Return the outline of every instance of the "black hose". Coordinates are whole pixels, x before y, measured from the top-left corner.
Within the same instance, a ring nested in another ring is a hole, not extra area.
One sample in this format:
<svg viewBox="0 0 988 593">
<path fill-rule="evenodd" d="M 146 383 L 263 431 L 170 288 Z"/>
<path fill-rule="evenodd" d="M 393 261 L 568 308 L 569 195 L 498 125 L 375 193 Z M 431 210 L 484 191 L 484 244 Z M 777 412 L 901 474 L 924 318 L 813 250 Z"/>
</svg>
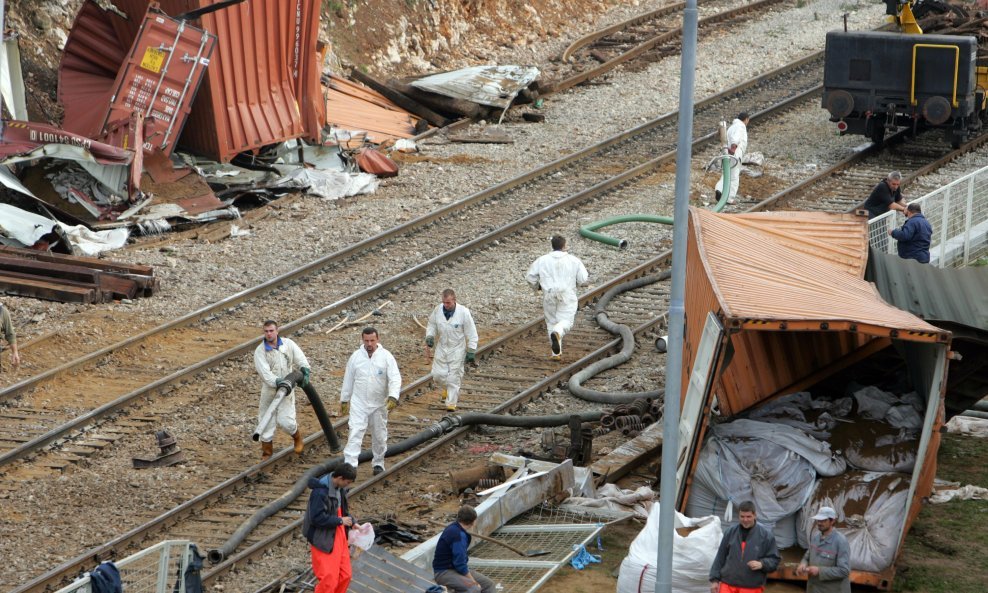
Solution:
<svg viewBox="0 0 988 593">
<path fill-rule="evenodd" d="M 389 457 L 402 453 L 461 427 L 479 425 L 531 428 L 566 425 L 575 414 L 564 414 L 532 417 L 477 413 L 464 413 L 444 417 L 426 429 L 387 448 L 385 456 Z M 307 487 L 310 478 L 322 476 L 336 469 L 344 460 L 340 457 L 334 457 L 307 470 L 288 491 L 255 513 L 240 525 L 234 533 L 220 548 L 208 551 L 209 563 L 216 564 L 227 558 L 260 523 L 289 505 L 303 493 Z M 576 414 L 582 422 L 597 422 L 603 414 L 599 411 Z M 372 457 L 371 450 L 363 450 L 358 457 L 358 463 L 369 461 Z"/>
<path fill-rule="evenodd" d="M 322 402 L 311 382 L 309 382 L 302 387 L 311 405 L 330 446 L 331 452 L 336 453 L 341 450 L 341 445 L 337 434 Z"/>
<path fill-rule="evenodd" d="M 609 320 L 606 311 L 607 304 L 619 294 L 667 279 L 672 275 L 670 271 L 663 272 L 636 279 L 611 288 L 597 302 L 595 309 L 597 323 L 608 332 L 622 336 L 622 348 L 620 352 L 586 367 L 571 377 L 567 386 L 570 392 L 578 398 L 593 402 L 612 405 L 632 402 L 640 398 L 656 398 L 664 396 L 660 390 L 641 392 L 617 392 L 609 393 L 589 389 L 582 386 L 583 382 L 602 372 L 615 367 L 628 361 L 634 353 L 635 343 L 633 332 L 627 325 L 615 323 Z"/>
</svg>

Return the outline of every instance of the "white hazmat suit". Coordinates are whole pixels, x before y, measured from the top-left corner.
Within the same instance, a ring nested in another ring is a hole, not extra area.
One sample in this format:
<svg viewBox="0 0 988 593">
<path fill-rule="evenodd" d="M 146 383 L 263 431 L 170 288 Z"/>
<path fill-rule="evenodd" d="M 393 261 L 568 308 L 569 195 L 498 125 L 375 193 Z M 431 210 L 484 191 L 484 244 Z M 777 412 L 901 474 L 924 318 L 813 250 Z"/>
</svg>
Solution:
<svg viewBox="0 0 988 593">
<path fill-rule="evenodd" d="M 578 298 L 576 287 L 587 283 L 589 276 L 584 264 L 576 257 L 564 251 L 555 250 L 538 258 L 529 268 L 526 279 L 533 288 L 541 287 L 543 294 L 543 305 L 548 334 L 557 333 L 560 340 L 572 328 L 578 307 Z"/>
<path fill-rule="evenodd" d="M 734 201 L 738 192 L 741 164 L 744 155 L 747 151 L 748 138 L 746 124 L 741 120 L 735 118 L 727 131 L 727 140 L 728 146 L 736 146 L 734 153 L 733 153 L 737 160 L 731 160 L 730 175 L 730 192 L 729 199 Z M 723 194 L 723 187 L 724 179 L 722 175 L 715 189 Z"/>
<path fill-rule="evenodd" d="M 293 371 L 309 366 L 306 356 L 295 342 L 288 338 L 279 337 L 277 348 L 270 347 L 263 339 L 254 352 L 255 368 L 262 381 L 259 405 L 258 422 L 262 419 L 272 402 L 277 391 L 277 379 L 285 377 Z M 276 426 L 281 428 L 291 436 L 297 432 L 297 425 L 294 390 L 279 403 L 274 417 L 276 421 L 269 423 L 260 436 L 260 442 L 271 442 L 274 437 Z"/>
<path fill-rule="evenodd" d="M 473 317 L 468 308 L 457 303 L 451 315 L 447 320 L 444 310 L 444 305 L 440 302 L 429 317 L 426 332 L 426 338 L 435 338 L 435 348 L 433 356 L 432 373 L 433 380 L 445 386 L 447 392 L 445 404 L 453 407 L 457 405 L 467 349 L 475 353 L 479 338 Z"/>
<path fill-rule="evenodd" d="M 348 440 L 344 450 L 345 462 L 356 468 L 365 432 L 370 426 L 372 438 L 373 465 L 383 467 L 387 445 L 387 421 L 388 411 L 386 407 L 388 398 L 398 400 L 401 387 L 401 377 L 396 360 L 392 354 L 379 344 L 373 354 L 369 356 L 365 348 L 361 347 L 353 353 L 348 361 L 345 371 L 340 401 L 350 403 Z"/>
</svg>

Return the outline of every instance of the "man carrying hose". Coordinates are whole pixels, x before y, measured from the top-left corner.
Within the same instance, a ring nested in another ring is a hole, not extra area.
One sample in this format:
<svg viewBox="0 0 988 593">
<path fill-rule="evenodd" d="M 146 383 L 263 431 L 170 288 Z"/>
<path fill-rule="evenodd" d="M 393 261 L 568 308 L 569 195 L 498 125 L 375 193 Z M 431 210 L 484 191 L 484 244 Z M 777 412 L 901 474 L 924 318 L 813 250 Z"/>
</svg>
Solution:
<svg viewBox="0 0 988 593">
<path fill-rule="evenodd" d="M 308 383 L 310 376 L 310 365 L 305 355 L 296 343 L 290 339 L 278 337 L 278 324 L 271 319 L 263 323 L 263 340 L 254 351 L 254 360 L 255 368 L 262 381 L 259 408 L 259 423 L 263 420 L 266 413 L 274 402 L 278 387 L 278 383 L 294 370 L 300 370 L 303 375 L 303 386 Z M 262 460 L 268 459 L 273 454 L 273 442 L 277 426 L 293 437 L 295 454 L 302 454 L 304 446 L 303 439 L 296 420 L 294 389 L 279 402 L 273 416 L 275 421 L 261 428 L 260 440 L 262 448 Z"/>
<path fill-rule="evenodd" d="M 543 307 L 551 349 L 551 358 L 556 361 L 561 359 L 563 337 L 572 328 L 578 307 L 577 286 L 586 284 L 588 280 L 588 273 L 583 263 L 576 257 L 566 252 L 566 237 L 557 235 L 550 238 L 553 251 L 536 259 L 527 271 L 526 280 L 534 290 L 543 292 Z"/>
<path fill-rule="evenodd" d="M 442 399 L 447 411 L 455 411 L 458 399 L 465 362 L 473 362 L 479 339 L 475 323 L 469 308 L 457 304 L 454 289 L 445 289 L 442 294 L 442 302 L 436 306 L 428 320 L 425 339 L 427 356 L 432 357 L 432 379 L 443 386 Z"/>
<path fill-rule="evenodd" d="M 433 562 L 434 578 L 436 583 L 455 593 L 493 593 L 496 585 L 491 579 L 468 567 L 468 549 L 472 538 L 469 533 L 477 519 L 477 513 L 471 505 L 462 505 L 458 511 L 456 520 L 445 528 L 436 545 Z"/>
<path fill-rule="evenodd" d="M 727 145 L 728 153 L 736 158 L 731 160 L 730 167 L 730 180 L 728 204 L 735 204 L 737 196 L 743 157 L 747 150 L 748 141 L 747 126 L 750 121 L 750 115 L 742 110 L 737 116 L 727 130 Z M 724 178 L 723 174 L 716 187 L 715 195 L 718 202 L 723 191 Z"/>
</svg>

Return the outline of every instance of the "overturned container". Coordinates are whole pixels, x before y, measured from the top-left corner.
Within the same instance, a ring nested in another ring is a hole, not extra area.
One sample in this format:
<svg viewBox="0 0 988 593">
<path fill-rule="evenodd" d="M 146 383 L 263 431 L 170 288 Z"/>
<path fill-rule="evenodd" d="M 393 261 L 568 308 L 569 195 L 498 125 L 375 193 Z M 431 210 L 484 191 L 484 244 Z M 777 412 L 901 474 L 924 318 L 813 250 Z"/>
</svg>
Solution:
<svg viewBox="0 0 988 593">
<path fill-rule="evenodd" d="M 943 413 L 951 334 L 885 302 L 870 283 L 863 279 L 868 257 L 866 220 L 853 215 L 795 212 L 726 215 L 691 208 L 687 260 L 686 313 L 687 324 L 683 357 L 683 391 L 677 507 L 685 511 L 697 474 L 700 448 L 714 421 L 718 423 L 790 394 L 807 391 L 825 392 L 854 381 L 863 384 L 894 380 L 905 384 L 918 395 L 919 421 L 912 472 L 895 474 L 908 483 L 897 522 L 888 538 L 893 550 L 888 565 L 856 569 L 853 556 L 851 582 L 888 589 L 895 573 L 895 561 L 923 499 L 932 493 Z M 794 571 L 804 550 L 797 545 L 783 552 L 783 562 L 773 577 L 803 581 Z M 833 479 L 822 487 L 835 488 Z M 839 521 L 838 529 L 848 528 Z"/>
<path fill-rule="evenodd" d="M 209 59 L 203 83 L 188 114 L 179 144 L 190 151 L 226 162 L 239 153 L 298 137 L 319 141 L 325 121 L 325 104 L 320 79 L 321 58 L 317 48 L 321 5 L 317 0 L 252 0 L 248 2 L 199 0 L 164 0 L 157 3 L 162 15 L 189 28 L 194 26 L 215 36 L 215 49 Z M 70 129 L 88 136 L 99 118 L 68 107 L 84 98 L 91 109 L 106 113 L 112 94 L 111 85 L 128 60 L 128 53 L 141 31 L 142 15 L 155 13 L 148 0 L 115 0 L 113 10 L 105 10 L 87 0 L 70 34 L 66 53 L 73 61 L 61 65 L 59 97 L 66 106 L 66 126 L 70 120 L 80 122 Z M 138 73 L 163 68 L 165 55 L 143 49 L 137 56 Z M 79 52 L 68 52 L 71 45 L 79 45 Z M 178 57 L 197 55 L 189 50 Z M 132 87 L 126 84 L 122 87 L 128 94 Z"/>
</svg>

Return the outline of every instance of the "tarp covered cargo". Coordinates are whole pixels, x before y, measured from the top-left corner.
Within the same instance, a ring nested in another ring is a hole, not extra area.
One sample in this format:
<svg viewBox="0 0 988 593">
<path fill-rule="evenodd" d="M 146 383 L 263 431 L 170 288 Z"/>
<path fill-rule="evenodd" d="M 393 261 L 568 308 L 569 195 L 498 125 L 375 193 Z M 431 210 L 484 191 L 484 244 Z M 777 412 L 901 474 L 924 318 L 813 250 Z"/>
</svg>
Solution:
<svg viewBox="0 0 988 593">
<path fill-rule="evenodd" d="M 216 42 L 214 36 L 183 21 L 174 19 L 154 7 L 149 7 L 138 21 L 140 26 L 129 45 L 120 36 L 124 18 L 114 12 L 102 9 L 91 0 L 87 0 L 83 5 L 69 34 L 59 71 L 59 99 L 65 110 L 63 126 L 67 129 L 92 138 L 100 138 L 112 122 L 129 119 L 132 113 L 139 113 L 145 121 L 144 150 L 170 154 L 182 130 Z"/>
<path fill-rule="evenodd" d="M 318 141 L 325 122 L 325 105 L 320 82 L 320 65 L 317 50 L 321 4 L 316 0 L 252 0 L 204 14 L 193 22 L 217 37 L 217 44 L 206 73 L 206 82 L 197 95 L 179 143 L 193 151 L 227 163 L 238 153 L 299 137 Z M 116 73 L 123 61 L 122 48 L 130 48 L 149 4 L 148 0 L 116 0 L 113 5 L 129 19 L 105 17 L 109 22 L 89 21 L 91 44 L 98 45 L 105 42 L 110 51 L 93 63 L 92 68 Z M 166 14 L 177 16 L 213 5 L 211 0 L 164 0 L 158 3 Z"/>
<path fill-rule="evenodd" d="M 909 484 L 907 517 L 902 526 L 899 549 L 924 497 L 932 492 L 942 416 L 950 333 L 886 303 L 863 275 L 868 254 L 866 221 L 853 215 L 793 212 L 728 215 L 690 208 L 685 310 L 687 322 L 684 350 L 684 384 L 678 476 L 680 509 L 685 502 L 697 458 L 698 445 L 707 429 L 714 400 L 722 416 L 732 416 L 762 402 L 806 389 L 881 354 L 908 369 L 909 383 L 923 401 L 923 423 Z M 880 572 L 852 571 L 852 582 L 887 588 L 894 574 L 894 564 Z M 776 576 L 797 578 L 783 569 Z"/>
</svg>

